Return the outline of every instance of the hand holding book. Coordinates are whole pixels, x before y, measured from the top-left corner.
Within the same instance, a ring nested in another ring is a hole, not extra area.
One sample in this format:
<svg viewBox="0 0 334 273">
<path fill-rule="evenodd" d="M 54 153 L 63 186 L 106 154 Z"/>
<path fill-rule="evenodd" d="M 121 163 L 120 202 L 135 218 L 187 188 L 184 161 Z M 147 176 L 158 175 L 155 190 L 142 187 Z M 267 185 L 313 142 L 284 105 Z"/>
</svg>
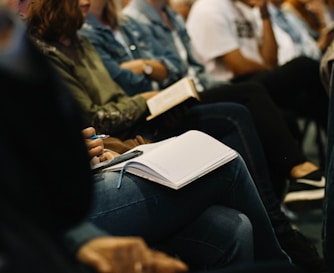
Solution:
<svg viewBox="0 0 334 273">
<path fill-rule="evenodd" d="M 150 120 L 164 113 L 178 105 L 190 99 L 194 99 L 198 101 L 200 100 L 197 92 L 193 82 L 189 77 L 185 77 L 178 81 L 172 85 L 161 91 L 158 94 L 147 100 L 147 104 L 149 111 L 152 114 L 146 118 Z"/>
</svg>

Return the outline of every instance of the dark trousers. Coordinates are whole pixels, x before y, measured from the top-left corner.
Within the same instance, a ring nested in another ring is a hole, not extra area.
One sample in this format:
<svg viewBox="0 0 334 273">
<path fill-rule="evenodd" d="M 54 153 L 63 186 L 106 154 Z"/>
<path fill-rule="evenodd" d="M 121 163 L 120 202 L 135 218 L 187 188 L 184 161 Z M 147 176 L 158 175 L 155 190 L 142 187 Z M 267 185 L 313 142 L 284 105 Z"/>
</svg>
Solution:
<svg viewBox="0 0 334 273">
<path fill-rule="evenodd" d="M 296 139 L 292 134 L 280 110 L 273 101 L 265 88 L 260 84 L 253 82 L 247 82 L 235 84 L 218 86 L 200 94 L 203 103 L 207 103 L 216 101 L 228 101 L 240 103 L 247 107 L 250 113 L 255 126 L 264 151 L 268 166 L 273 176 L 281 176 L 285 179 L 289 177 L 290 170 L 296 165 L 306 161 L 304 156 Z"/>
<path fill-rule="evenodd" d="M 334 272 L 334 259 L 333 261 L 334 253 L 334 148 L 333 150 L 334 142 L 334 100 L 332 95 L 330 99 L 329 109 L 328 132 L 328 144 L 326 166 L 326 186 L 324 204 L 323 230 L 323 243 L 324 257 L 326 262 L 328 266 L 329 272 Z M 334 78 L 334 74 L 331 75 L 332 81 Z M 332 91 L 334 86 L 331 86 Z"/>
<path fill-rule="evenodd" d="M 319 62 L 307 57 L 298 57 L 283 65 L 268 71 L 259 72 L 249 76 L 236 79 L 235 82 L 240 82 L 252 80 L 257 82 L 263 85 L 277 106 L 282 109 L 286 109 L 291 111 L 302 117 L 311 117 L 321 122 L 327 128 L 328 112 L 328 97 L 321 82 L 320 75 L 320 67 Z"/>
<path fill-rule="evenodd" d="M 192 107 L 177 129 L 170 130 L 164 135 L 160 135 L 158 138 L 153 134 L 154 130 L 145 124 L 140 128 L 137 127 L 128 137 L 132 137 L 137 134 L 143 135 L 152 140 L 160 140 L 164 138 L 174 136 L 191 129 L 202 131 L 212 136 L 238 151 L 244 159 L 249 170 L 253 178 L 276 232 L 283 232 L 291 229 L 289 222 L 280 208 L 280 201 L 274 190 L 268 171 L 267 161 L 264 153 L 263 148 L 256 129 L 254 125 L 252 116 L 246 107 L 238 103 L 233 103 L 229 102 L 221 103 L 201 104 Z"/>
</svg>

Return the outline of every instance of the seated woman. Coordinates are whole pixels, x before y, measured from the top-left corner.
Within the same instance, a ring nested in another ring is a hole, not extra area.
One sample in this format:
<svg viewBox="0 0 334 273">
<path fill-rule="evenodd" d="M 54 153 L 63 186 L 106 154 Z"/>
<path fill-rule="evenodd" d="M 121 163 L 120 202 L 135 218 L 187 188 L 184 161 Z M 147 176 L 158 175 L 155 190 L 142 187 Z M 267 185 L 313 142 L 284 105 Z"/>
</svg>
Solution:
<svg viewBox="0 0 334 273">
<path fill-rule="evenodd" d="M 285 194 L 286 180 L 296 181 L 296 179 L 313 173 L 321 179 L 323 172 L 317 171 L 319 167 L 306 158 L 291 131 L 280 110 L 269 95 L 265 87 L 254 82 L 235 83 L 231 84 L 223 81 L 213 81 L 211 76 L 203 66 L 194 57 L 184 24 L 180 18 L 164 3 L 161 7 L 166 13 L 166 25 L 159 16 L 163 11 L 157 11 L 144 1 L 144 12 L 139 12 L 141 20 L 145 16 L 145 22 L 151 22 L 147 25 L 142 23 L 140 19 L 125 15 L 120 8 L 117 0 L 92 0 L 89 12 L 80 33 L 88 38 L 97 50 L 111 77 L 130 95 L 138 94 L 151 89 L 155 86 L 160 90 L 181 77 L 188 76 L 193 78 L 199 93 L 202 103 L 223 102 L 234 102 L 244 104 L 248 109 L 252 117 L 266 156 L 271 177 L 271 181 L 279 198 Z M 324 183 L 318 183 L 319 187 L 296 187 L 304 191 L 292 191 L 287 193 L 286 200 L 298 201 L 306 195 L 314 198 L 322 198 L 324 191 Z M 168 46 L 162 46 L 166 41 L 160 39 L 160 35 L 168 38 Z M 247 165 L 252 173 L 252 168 L 245 157 Z M 296 133 L 300 132 L 298 126 L 294 126 Z M 293 187 L 302 183 L 291 183 Z M 321 193 L 315 197 L 316 192 Z"/>
<path fill-rule="evenodd" d="M 103 172 L 94 176 L 95 197 L 91 211 L 88 216 L 87 221 L 115 236 L 142 236 L 148 244 L 156 249 L 161 249 L 173 256 L 177 256 L 187 263 L 191 269 L 197 270 L 207 268 L 223 268 L 230 265 L 234 265 L 256 261 L 281 259 L 277 246 L 277 241 L 273 241 L 271 229 L 268 219 L 255 187 L 244 164 L 241 159 L 236 159 L 181 189 L 176 191 L 127 173 L 122 180 L 122 188 L 117 188 L 119 173 L 115 172 Z M 95 155 L 95 160 L 106 160 L 114 155 L 101 157 L 103 149 L 101 138 L 94 140 L 86 140 L 88 145 L 91 156 Z M 82 234 L 88 235 L 84 227 L 80 226 L 71 232 L 67 238 L 72 250 L 77 250 L 77 244 L 82 244 Z M 263 220 L 261 236 L 269 235 L 270 243 L 263 245 L 259 242 L 254 241 L 254 254 L 253 249 L 252 237 L 257 238 L 258 226 Z M 87 139 L 96 133 L 93 128 L 87 128 L 83 130 L 84 138 Z M 81 234 L 78 241 L 76 234 Z M 264 253 L 263 249 L 268 249 Z"/>
<path fill-rule="evenodd" d="M 280 248 L 265 210 L 250 176 L 241 158 L 238 158 L 201 179 L 207 179 L 206 183 L 194 183 L 183 189 L 176 191 L 171 191 L 150 182 L 143 183 L 129 182 L 139 178 L 129 175 L 128 180 L 124 179 L 120 191 L 112 187 L 116 173 L 108 173 L 106 177 L 110 183 L 103 182 L 104 176 L 98 176 L 102 183 L 97 182 L 96 186 L 105 187 L 102 194 L 97 190 L 95 209 L 99 217 L 92 218 L 97 225 L 116 235 L 140 235 L 151 245 L 162 245 L 173 253 L 179 253 L 190 266 L 196 268 L 226 266 L 226 261 L 251 261 L 250 253 L 245 256 L 245 249 L 249 247 L 249 237 L 235 237 L 235 232 L 239 233 L 240 227 L 247 230 L 251 222 L 254 239 L 254 255 L 255 261 L 268 260 L 288 260 L 286 255 Z M 84 111 L 88 124 L 103 124 L 109 130 L 101 130 L 97 133 L 107 132 L 113 135 L 130 135 L 131 126 L 139 122 L 146 114 L 145 98 L 141 96 L 129 97 L 112 81 L 99 58 L 94 48 L 86 39 L 80 38 L 76 34 L 82 23 L 82 17 L 80 9 L 85 12 L 88 7 L 87 1 L 73 2 L 64 1 L 36 0 L 30 7 L 27 19 L 28 28 L 31 34 L 38 38 L 36 41 L 47 55 L 54 66 L 60 71 L 70 90 Z M 221 251 L 215 251 L 216 257 L 204 255 L 203 260 L 198 260 L 201 256 L 203 244 L 190 248 L 184 248 L 184 244 L 180 244 L 177 235 L 186 234 L 197 237 L 199 241 L 206 240 L 215 241 Z M 225 241 L 226 235 L 221 237 L 214 235 L 212 239 L 203 237 L 203 233 L 196 235 L 196 230 L 205 223 L 207 219 L 211 219 L 215 231 L 218 235 L 227 228 L 230 234 L 227 239 L 238 240 L 236 245 L 229 240 Z M 226 206 L 228 218 L 231 211 L 234 215 L 231 226 L 221 222 L 225 213 Z M 148 201 L 151 206 L 128 206 L 133 203 L 130 199 Z M 119 212 L 113 216 L 112 222 L 107 216 L 111 213 L 109 208 L 113 206 L 118 203 Z M 220 104 L 210 107 L 216 111 L 202 111 L 210 114 L 214 117 L 219 117 Z M 241 192 L 235 192 L 241 196 L 243 191 L 245 196 L 240 199 L 226 192 L 227 188 L 234 191 L 233 186 Z M 207 191 L 214 195 L 204 199 L 202 194 Z M 126 198 L 121 194 L 125 192 L 132 191 Z M 217 187 L 221 187 L 222 192 L 218 193 Z M 125 205 L 126 199 L 130 200 L 130 204 Z M 41 20 L 41 16 L 49 20 Z M 244 181 L 239 185 L 239 179 Z M 245 205 L 247 198 L 250 202 Z M 186 212 L 189 208 L 193 211 Z M 159 198 L 159 202 L 153 202 Z M 98 214 L 98 211 L 106 213 Z M 226 170 L 231 168 L 231 172 Z M 172 245 L 167 245 L 167 241 Z"/>
<path fill-rule="evenodd" d="M 263 138 L 266 139 L 267 146 L 276 151 L 267 153 L 276 155 L 271 157 L 276 161 L 273 165 L 281 173 L 285 172 L 278 166 L 287 165 L 287 170 L 294 165 L 289 164 L 287 158 L 290 158 L 292 162 L 303 162 L 304 158 L 299 154 L 297 146 L 290 135 L 283 121 L 275 106 L 266 94 L 260 90 L 258 85 L 246 84 L 239 87 L 235 85 L 225 86 L 230 95 L 226 95 L 226 99 L 234 94 L 245 94 L 240 101 L 244 101 L 252 109 L 256 110 L 258 118 L 251 117 L 245 108 L 231 103 L 215 103 L 195 106 L 190 110 L 181 127 L 181 131 L 189 129 L 197 129 L 205 132 L 215 137 L 238 151 L 243 157 L 256 184 L 280 243 L 285 251 L 292 256 L 293 261 L 299 264 L 304 264 L 305 268 L 318 268 L 322 261 L 314 248 L 302 234 L 292 228 L 290 222 L 282 212 L 280 206 L 280 200 L 275 196 L 267 170 L 266 160 L 256 132 L 253 125 L 253 120 L 264 121 L 261 127 L 265 128 Z M 148 129 L 149 124 L 134 118 L 136 113 L 142 113 L 141 118 L 146 110 L 144 104 L 141 111 L 135 111 L 140 97 L 145 87 L 150 88 L 153 75 L 148 76 L 141 73 L 132 73 L 129 69 L 121 68 L 115 57 L 118 52 L 124 60 L 128 60 L 128 54 L 122 45 L 112 39 L 113 35 L 109 27 L 103 25 L 97 19 L 105 15 L 107 20 L 115 21 L 119 16 L 115 0 L 94 1 L 90 8 L 90 12 L 80 33 L 90 33 L 95 46 L 101 50 L 104 62 L 109 71 L 116 72 L 111 76 L 124 89 L 132 89 L 139 92 L 138 96 L 128 97 L 123 95 L 117 95 L 119 100 L 128 100 L 129 107 L 125 111 L 125 103 L 118 103 L 115 99 L 105 95 L 107 89 L 114 93 L 117 86 L 113 89 L 109 86 L 116 84 L 107 79 L 105 68 L 99 70 L 98 76 L 89 64 L 94 61 L 96 64 L 99 57 L 87 42 L 83 40 L 83 46 L 93 57 L 80 62 L 71 58 L 78 54 L 78 50 L 74 49 L 70 56 L 65 54 L 72 47 L 65 47 L 54 38 L 47 40 L 48 44 L 39 43 L 43 49 L 65 77 L 74 94 L 83 105 L 86 113 L 90 113 L 89 122 L 96 116 L 94 126 L 98 131 L 120 136 L 131 137 L 139 132 L 143 134 L 144 129 L 148 137 L 156 140 L 162 137 L 157 138 L 155 127 Z M 135 24 L 122 29 L 123 25 L 118 26 L 120 33 L 128 33 L 127 38 L 136 45 L 132 52 L 133 56 L 150 56 L 142 34 L 138 43 L 135 39 L 140 37 L 130 33 L 140 34 Z M 143 65 L 143 59 L 137 59 L 123 62 L 126 67 L 137 65 Z M 170 71 L 169 76 L 173 75 L 174 69 L 166 55 L 165 58 L 155 58 L 164 62 Z M 154 54 L 158 56 L 158 53 L 165 50 L 154 47 Z M 119 134 L 120 129 L 123 125 L 128 125 L 123 134 Z M 213 93 L 211 100 L 215 101 L 214 93 L 225 93 L 220 89 Z M 170 130 L 168 135 L 180 133 L 180 130 Z M 75 78 L 72 69 L 74 61 L 75 63 L 76 74 Z M 156 62 L 150 62 L 156 71 Z M 86 15 L 88 9 L 84 9 L 82 14 Z M 33 28 L 38 26 L 33 22 Z M 279 157 L 276 153 L 282 153 Z M 87 70 L 91 71 L 88 76 Z M 64 29 L 63 34 L 68 31 Z M 32 24 L 28 20 L 28 25 Z M 57 47 L 57 51 L 52 50 Z M 286 152 L 291 153 L 291 157 Z M 145 50 L 146 54 L 141 53 Z M 67 62 L 68 66 L 64 66 Z"/>
</svg>

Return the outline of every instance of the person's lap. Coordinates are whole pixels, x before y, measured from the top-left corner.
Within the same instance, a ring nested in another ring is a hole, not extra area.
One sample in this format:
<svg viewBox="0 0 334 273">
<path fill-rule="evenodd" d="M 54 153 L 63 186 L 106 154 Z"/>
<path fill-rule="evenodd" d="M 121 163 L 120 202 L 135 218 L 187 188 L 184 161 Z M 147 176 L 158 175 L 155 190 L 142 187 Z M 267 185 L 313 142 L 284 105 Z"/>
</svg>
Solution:
<svg viewBox="0 0 334 273">
<path fill-rule="evenodd" d="M 121 188 L 117 190 L 118 173 L 106 173 L 100 177 L 96 176 L 95 191 L 96 199 L 89 219 L 100 227 L 115 235 L 133 235 L 142 236 L 149 244 L 155 244 L 175 234 L 192 222 L 208 208 L 213 205 L 219 205 L 237 210 L 246 215 L 250 220 L 253 226 L 255 242 L 255 257 L 261 259 L 285 259 L 286 257 L 281 251 L 273 232 L 272 226 L 251 178 L 242 159 L 240 157 L 177 191 L 164 187 L 128 174 L 124 176 Z M 229 230 L 227 234 L 234 231 Z"/>
</svg>

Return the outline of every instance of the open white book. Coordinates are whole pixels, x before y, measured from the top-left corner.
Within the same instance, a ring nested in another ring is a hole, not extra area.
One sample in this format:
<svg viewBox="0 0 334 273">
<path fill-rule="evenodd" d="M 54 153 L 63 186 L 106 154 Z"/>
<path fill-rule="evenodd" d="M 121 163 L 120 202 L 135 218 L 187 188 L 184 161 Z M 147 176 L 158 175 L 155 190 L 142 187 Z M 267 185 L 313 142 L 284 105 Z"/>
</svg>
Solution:
<svg viewBox="0 0 334 273">
<path fill-rule="evenodd" d="M 113 166 L 104 169 L 103 171 L 112 171 L 121 170 L 125 164 L 125 171 L 161 184 L 174 189 L 178 189 L 190 183 L 198 178 L 227 163 L 238 156 L 237 152 L 214 138 L 200 131 L 192 130 L 175 137 L 173 137 L 163 141 L 150 144 L 146 144 L 140 145 L 127 152 L 128 153 L 134 150 L 139 150 L 143 152 L 141 155 Z"/>
<path fill-rule="evenodd" d="M 169 110 L 175 106 L 189 99 L 193 98 L 199 101 L 200 99 L 192 79 L 188 77 L 185 77 L 168 87 L 162 90 L 158 94 L 151 98 L 147 100 L 147 104 L 150 114 L 146 119 L 150 120 L 156 117 Z"/>
</svg>

